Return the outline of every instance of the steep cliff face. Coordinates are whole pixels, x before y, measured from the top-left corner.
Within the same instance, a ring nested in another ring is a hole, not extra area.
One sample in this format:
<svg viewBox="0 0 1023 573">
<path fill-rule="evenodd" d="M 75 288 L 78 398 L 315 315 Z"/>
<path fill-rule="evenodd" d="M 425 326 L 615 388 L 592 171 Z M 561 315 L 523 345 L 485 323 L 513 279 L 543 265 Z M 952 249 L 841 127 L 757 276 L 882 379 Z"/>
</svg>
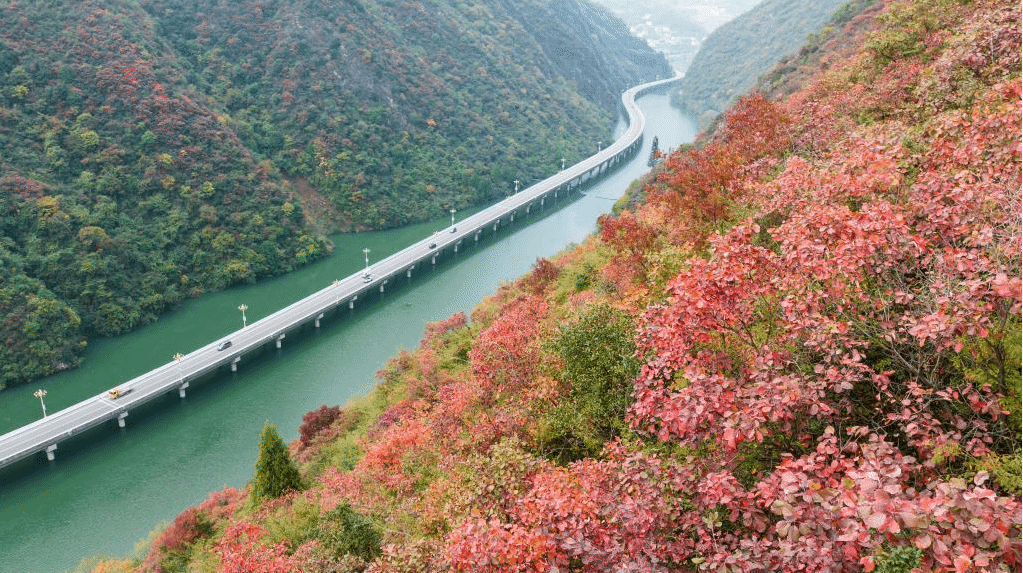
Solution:
<svg viewBox="0 0 1023 573">
<path fill-rule="evenodd" d="M 677 105 L 699 119 L 701 124 L 706 125 L 755 84 L 759 76 L 770 71 L 781 58 L 800 49 L 811 34 L 817 33 L 830 19 L 836 10 L 845 4 L 848 0 L 766 0 L 748 12 L 723 25 L 708 36 L 686 72 L 673 99 Z"/>
<path fill-rule="evenodd" d="M 399 226 L 504 196 L 515 179 L 529 182 L 555 172 L 563 157 L 574 162 L 593 151 L 592 141 L 608 138 L 617 117 L 617 97 L 623 87 L 667 73 L 667 63 L 602 12 L 577 0 L 341 0 L 108 0 L 85 0 L 66 5 L 40 0 L 9 2 L 0 25 L 0 202 L 0 335 L 17 342 L 0 345 L 0 387 L 75 365 L 88 335 L 121 333 L 151 321 L 185 297 L 284 272 L 330 252 L 322 233 Z"/>
</svg>

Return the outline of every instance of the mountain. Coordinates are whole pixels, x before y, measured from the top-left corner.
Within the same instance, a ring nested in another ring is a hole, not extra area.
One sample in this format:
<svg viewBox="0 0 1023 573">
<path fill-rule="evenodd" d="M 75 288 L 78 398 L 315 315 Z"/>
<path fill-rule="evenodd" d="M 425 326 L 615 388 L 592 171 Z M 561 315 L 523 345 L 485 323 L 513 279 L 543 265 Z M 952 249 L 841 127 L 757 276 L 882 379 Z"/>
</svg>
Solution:
<svg viewBox="0 0 1023 573">
<path fill-rule="evenodd" d="M 0 26 L 0 358 L 0 387 L 76 366 L 89 337 L 122 333 L 152 321 L 184 298 L 282 273 L 330 253 L 331 246 L 322 233 L 398 226 L 505 196 L 514 181 L 533 182 L 592 152 L 594 140 L 607 140 L 617 118 L 621 90 L 671 72 L 667 63 L 603 9 L 575 0 L 346 1 L 90 0 L 68 4 L 23 0 L 7 4 Z"/>
<path fill-rule="evenodd" d="M 1023 479 L 1021 475 L 1021 186 L 1021 15 L 1017 1 L 893 0 L 873 5 L 835 29 L 791 81 L 773 79 L 785 94 L 773 100 L 760 93 L 740 98 L 698 143 L 673 151 L 643 182 L 645 200 L 601 219 L 599 233 L 501 288 L 473 310 L 427 326 L 421 345 L 387 362 L 371 395 L 343 406 L 325 406 L 304 415 L 290 453 L 305 482 L 299 489 L 262 502 L 249 489 L 224 488 L 153 534 L 145 557 L 99 562 L 92 573 L 208 571 L 415 572 L 640 571 L 855 572 L 1006 572 L 1019 570 Z"/>
<path fill-rule="evenodd" d="M 835 12 L 849 0 L 765 0 L 749 11 L 716 29 L 704 40 L 673 97 L 673 102 L 705 126 L 732 103 L 739 96 L 747 92 L 762 74 L 769 72 L 781 58 L 800 49 L 811 35 L 817 33 L 828 23 Z"/>
<path fill-rule="evenodd" d="M 686 70 L 708 34 L 720 26 L 754 7 L 761 0 L 720 0 L 704 1 L 652 0 L 640 3 L 628 0 L 598 0 L 598 2 L 624 21 L 634 35 L 643 39 L 654 49 L 664 54 L 675 70 L 682 72 Z"/>
</svg>

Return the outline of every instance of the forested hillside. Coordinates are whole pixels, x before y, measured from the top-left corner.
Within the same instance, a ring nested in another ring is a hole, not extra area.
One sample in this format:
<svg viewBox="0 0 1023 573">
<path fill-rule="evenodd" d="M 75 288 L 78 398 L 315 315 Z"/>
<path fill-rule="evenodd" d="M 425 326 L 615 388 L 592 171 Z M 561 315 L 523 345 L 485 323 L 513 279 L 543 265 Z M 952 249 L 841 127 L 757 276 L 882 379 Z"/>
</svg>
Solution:
<svg viewBox="0 0 1023 573">
<path fill-rule="evenodd" d="M 428 326 L 420 347 L 388 362 L 372 395 L 346 406 L 325 406 L 305 416 L 287 455 L 267 440 L 256 469 L 251 486 L 217 492 L 161 530 L 138 558 L 95 563 L 92 572 L 608 572 L 1012 572 L 1021 568 L 1021 59 L 1021 22 L 1018 2 L 1006 0 L 889 0 L 849 20 L 835 35 L 837 47 L 785 97 L 744 96 L 698 144 L 674 151 L 644 184 L 644 200 L 601 220 L 599 234 L 502 288 L 472 311 Z"/>
<path fill-rule="evenodd" d="M 618 96 L 624 88 L 669 73 L 668 64 L 601 9 L 573 0 L 389 2 L 159 0 L 56 3 L 38 0 L 5 2 L 0 31 L 0 388 L 77 365 L 88 337 L 119 334 L 152 321 L 186 297 L 285 272 L 331 252 L 323 233 L 398 226 L 505 196 L 515 179 L 529 183 L 593 152 L 595 140 L 607 139 L 617 117 Z"/>
<path fill-rule="evenodd" d="M 771 70 L 780 59 L 797 51 L 817 34 L 826 33 L 841 25 L 865 6 L 871 4 L 871 0 L 765 0 L 749 11 L 715 30 L 705 39 L 673 96 L 673 103 L 689 113 L 705 127 L 739 97 L 756 84 L 759 77 Z M 831 28 L 822 30 L 830 22 Z"/>
</svg>

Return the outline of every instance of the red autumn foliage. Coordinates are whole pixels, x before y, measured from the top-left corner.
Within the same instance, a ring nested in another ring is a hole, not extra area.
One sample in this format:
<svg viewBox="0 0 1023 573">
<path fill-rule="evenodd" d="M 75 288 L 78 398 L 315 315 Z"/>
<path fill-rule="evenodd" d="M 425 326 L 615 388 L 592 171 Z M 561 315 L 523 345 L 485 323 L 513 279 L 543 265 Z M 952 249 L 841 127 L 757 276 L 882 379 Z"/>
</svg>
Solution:
<svg viewBox="0 0 1023 573">
<path fill-rule="evenodd" d="M 322 432 L 342 416 L 343 412 L 339 406 L 330 406 L 322 405 L 316 410 L 311 411 L 303 415 L 302 422 L 299 428 L 299 440 L 302 447 L 306 447 Z"/>
<path fill-rule="evenodd" d="M 468 318 L 464 312 L 459 311 L 453 314 L 447 319 L 439 321 L 428 323 L 425 328 L 424 338 L 421 343 L 421 347 L 426 347 L 438 337 L 448 332 L 460 329 L 466 326 Z"/>
<path fill-rule="evenodd" d="M 629 276 L 634 280 L 641 280 L 647 269 L 646 257 L 656 246 L 659 233 L 653 226 L 640 220 L 630 212 L 626 211 L 617 216 L 603 215 L 598 218 L 601 239 L 606 243 L 614 247 L 616 251 L 612 264 L 616 267 L 621 267 L 620 272 Z"/>
<path fill-rule="evenodd" d="M 216 525 L 226 521 L 233 516 L 245 494 L 233 488 L 228 487 L 220 491 L 213 493 L 197 507 L 188 508 L 176 517 L 171 525 L 164 529 L 151 545 L 149 551 L 139 568 L 140 572 L 162 572 L 160 562 L 170 552 L 182 551 L 200 539 L 211 537 Z"/>
<path fill-rule="evenodd" d="M 502 307 L 500 316 L 478 335 L 469 354 L 473 378 L 485 391 L 494 393 L 494 397 L 503 392 L 517 391 L 530 383 L 537 375 L 540 355 L 536 340 L 541 324 L 541 318 L 547 313 L 548 302 L 541 297 L 521 295 Z"/>
<path fill-rule="evenodd" d="M 559 272 L 558 268 L 549 260 L 541 257 L 537 259 L 535 264 L 528 278 L 527 282 L 535 295 L 541 295 L 545 289 L 557 279 Z"/>
<path fill-rule="evenodd" d="M 248 522 L 230 524 L 226 529 L 223 538 L 217 543 L 216 550 L 220 559 L 218 573 L 251 573 L 255 572 L 276 573 L 298 573 L 302 571 L 289 554 L 287 545 L 282 542 L 264 544 L 262 540 L 268 531 L 261 526 Z"/>
<path fill-rule="evenodd" d="M 345 502 L 388 523 L 381 554 L 366 570 L 375 572 L 704 571 L 855 573 L 882 569 L 895 549 L 918 550 L 920 572 L 1017 571 L 1021 566 L 1021 499 L 1012 481 L 975 463 L 995 457 L 1010 466 L 1019 451 L 1018 423 L 1008 416 L 1020 366 L 1010 347 L 1018 340 L 1021 314 L 1021 88 L 1018 75 L 1001 81 L 996 70 L 1019 68 L 1008 20 L 1019 26 L 1018 6 L 992 2 L 936 6 L 946 24 L 920 33 L 929 55 L 890 62 L 878 72 L 869 53 L 844 68 L 837 63 L 808 90 L 780 103 L 750 97 L 734 109 L 707 145 L 670 156 L 647 204 L 602 222 L 602 246 L 613 252 L 611 262 L 641 283 L 664 247 L 692 253 L 662 291 L 615 304 L 636 315 L 638 357 L 644 360 L 621 439 L 606 444 L 601 455 L 560 466 L 536 453 L 536 422 L 565 392 L 544 347 L 562 314 L 606 296 L 589 289 L 560 308 L 544 296 L 565 261 L 540 263 L 529 277 L 503 289 L 473 313 L 474 340 L 444 334 L 467 325 L 461 314 L 431 326 L 419 350 L 400 354 L 380 374 L 387 391 L 397 393 L 361 445 L 366 453 L 350 472 L 328 467 L 302 499 L 328 509 Z M 241 570 L 229 558 L 255 570 L 292 571 L 318 559 L 338 569 L 314 542 L 273 543 L 260 524 L 232 523 L 217 547 L 225 571 Z M 964 69 L 980 82 L 968 99 L 947 98 L 962 87 L 933 84 L 961 80 Z M 290 500 L 278 500 L 257 512 L 259 518 L 284 511 Z M 888 12 L 931 7 L 901 0 L 885 4 Z M 848 83 L 846 75 L 873 74 L 877 82 Z M 968 19 L 998 24 L 989 36 Z M 692 217 L 717 218 L 717 229 Z"/>
</svg>

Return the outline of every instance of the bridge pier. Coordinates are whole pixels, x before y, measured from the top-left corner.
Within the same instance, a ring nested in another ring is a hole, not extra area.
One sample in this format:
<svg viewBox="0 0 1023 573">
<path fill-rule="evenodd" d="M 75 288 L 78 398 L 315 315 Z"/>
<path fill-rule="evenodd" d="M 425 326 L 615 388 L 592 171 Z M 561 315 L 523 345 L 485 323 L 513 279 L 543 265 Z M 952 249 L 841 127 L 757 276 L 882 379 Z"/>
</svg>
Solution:
<svg viewBox="0 0 1023 573">
<path fill-rule="evenodd" d="M 498 225 L 499 221 L 495 221 L 493 227 L 493 232 L 497 233 L 496 232 L 498 228 Z"/>
<path fill-rule="evenodd" d="M 510 222 L 513 223 L 514 223 L 515 217 L 515 215 L 513 211 L 510 215 Z"/>
<path fill-rule="evenodd" d="M 352 310 L 354 309 L 354 304 L 357 299 L 357 295 L 356 295 L 351 299 L 349 300 L 348 305 L 349 309 Z"/>
<path fill-rule="evenodd" d="M 241 358 L 240 356 L 236 356 L 232 362 L 231 365 L 231 372 L 237 372 L 237 364 L 240 362 Z"/>
<path fill-rule="evenodd" d="M 324 316 L 323 312 L 314 319 L 314 327 L 316 328 L 320 328 L 320 321 Z"/>
<path fill-rule="evenodd" d="M 379 291 L 380 293 L 384 293 L 385 289 L 385 285 L 387 284 L 388 280 L 386 279 L 380 283 L 379 287 Z"/>
<path fill-rule="evenodd" d="M 431 264 L 435 266 L 436 264 L 437 255 L 435 253 L 431 258 Z"/>
<path fill-rule="evenodd" d="M 461 241 L 459 241 L 454 244 L 453 251 L 456 255 L 458 253 L 458 249 Z"/>
<path fill-rule="evenodd" d="M 47 460 L 51 462 L 55 460 L 55 451 L 57 447 L 57 444 L 51 444 L 45 449 Z"/>
<path fill-rule="evenodd" d="M 412 271 L 413 267 L 411 267 L 406 270 L 406 277 L 409 279 L 413 278 L 412 277 Z"/>
<path fill-rule="evenodd" d="M 178 387 L 179 398 L 184 399 L 186 396 L 186 390 L 189 386 L 189 382 L 185 382 L 181 384 Z"/>
<path fill-rule="evenodd" d="M 122 412 L 117 416 L 118 426 L 121 428 L 125 428 L 126 424 L 125 422 L 125 418 L 129 415 L 128 412 Z"/>
<path fill-rule="evenodd" d="M 477 242 L 478 242 L 481 233 L 481 229 L 477 229 L 474 236 L 474 241 Z"/>
<path fill-rule="evenodd" d="M 284 339 L 286 335 L 282 333 L 282 334 L 278 335 L 275 340 L 276 348 L 279 349 L 282 347 L 282 339 Z"/>
<path fill-rule="evenodd" d="M 528 215 L 530 212 L 531 204 L 527 204 L 526 207 L 526 214 Z"/>
<path fill-rule="evenodd" d="M 541 209 L 544 205 L 545 201 L 545 196 L 543 196 L 544 197 L 541 197 L 540 203 Z"/>
</svg>

